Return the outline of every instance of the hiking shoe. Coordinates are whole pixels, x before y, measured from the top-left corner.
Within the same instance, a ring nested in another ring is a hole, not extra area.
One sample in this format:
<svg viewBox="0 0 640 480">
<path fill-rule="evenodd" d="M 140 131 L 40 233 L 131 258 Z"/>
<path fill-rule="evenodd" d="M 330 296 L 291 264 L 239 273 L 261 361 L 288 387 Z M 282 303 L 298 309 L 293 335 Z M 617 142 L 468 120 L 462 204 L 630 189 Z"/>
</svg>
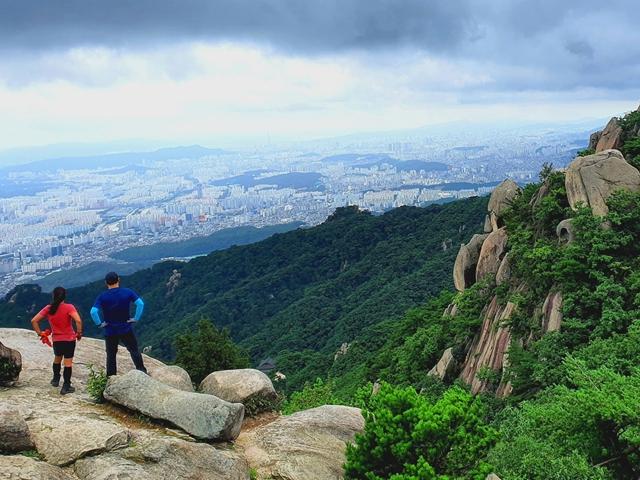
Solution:
<svg viewBox="0 0 640 480">
<path fill-rule="evenodd" d="M 62 395 L 75 392 L 75 388 L 69 384 L 65 383 L 62 387 L 60 393 Z"/>
<path fill-rule="evenodd" d="M 54 376 L 50 382 L 51 385 L 55 387 L 58 387 L 60 382 L 60 376 Z"/>
</svg>

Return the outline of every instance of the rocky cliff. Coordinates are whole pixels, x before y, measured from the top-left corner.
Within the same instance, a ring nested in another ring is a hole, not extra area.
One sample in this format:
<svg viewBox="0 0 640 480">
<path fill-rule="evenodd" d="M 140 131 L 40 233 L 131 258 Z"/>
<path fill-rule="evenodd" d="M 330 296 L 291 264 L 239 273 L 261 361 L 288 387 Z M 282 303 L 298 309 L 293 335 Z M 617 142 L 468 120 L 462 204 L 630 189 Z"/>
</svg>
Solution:
<svg viewBox="0 0 640 480">
<path fill-rule="evenodd" d="M 119 375 L 110 379 L 107 390 L 115 403 L 96 404 L 86 392 L 90 365 L 104 366 L 104 343 L 100 340 L 86 338 L 79 341 L 74 364 L 75 394 L 61 396 L 56 388 L 50 386 L 52 350 L 40 343 L 33 332 L 21 329 L 0 329 L 0 340 L 5 352 L 20 352 L 22 366 L 19 376 L 10 387 L 0 387 L 0 479 L 95 480 L 120 479 L 185 479 L 240 480 L 272 478 L 334 480 L 341 478 L 345 446 L 365 424 L 359 409 L 337 406 L 324 406 L 285 417 L 272 413 L 244 421 L 237 415 L 244 410 L 241 404 L 229 402 L 209 394 L 194 392 L 187 374 L 182 370 L 145 356 L 150 378 L 134 370 L 126 352 L 118 353 Z M 253 374 L 226 372 L 218 382 L 228 395 L 245 392 L 231 392 L 233 385 L 225 385 L 223 377 Z M 228 431 L 215 442 L 198 441 L 209 432 Z M 240 421 L 236 431 L 221 420 L 228 422 Z M 234 383 L 246 386 L 235 377 Z"/>
<path fill-rule="evenodd" d="M 538 299 L 532 315 L 535 326 L 530 328 L 526 335 L 521 332 L 515 337 L 510 326 L 513 317 L 518 314 L 518 304 L 504 299 L 530 294 L 532 285 L 512 274 L 509 239 L 510 231 L 503 218 L 513 201 L 521 194 L 521 189 L 510 179 L 503 181 L 494 191 L 489 201 L 484 234 L 474 236 L 468 244 L 461 245 L 453 271 L 454 284 L 460 295 L 476 283 L 489 299 L 481 312 L 481 327 L 458 355 L 458 363 L 447 348 L 438 364 L 429 373 L 443 378 L 453 371 L 476 393 L 491 389 L 501 396 L 509 395 L 513 389 L 504 372 L 509 363 L 509 350 L 515 343 L 524 348 L 535 338 L 561 329 L 563 318 L 563 293 L 553 287 Z M 591 136 L 590 146 L 595 153 L 577 157 L 564 172 L 563 199 L 573 211 L 587 206 L 594 216 L 603 217 L 608 213 L 607 201 L 616 191 L 623 190 L 631 192 L 640 192 L 640 173 L 617 148 L 623 148 L 624 142 L 640 134 L 640 124 L 622 127 L 622 120 L 613 118 L 603 130 Z M 559 222 L 555 228 L 558 246 L 573 242 L 574 235 L 572 219 L 568 218 Z M 528 207 L 535 216 L 536 211 L 544 208 L 545 198 L 551 194 L 552 186 L 546 180 L 531 198 Z M 459 310 L 455 301 L 445 311 L 444 316 L 454 317 Z M 601 228 L 608 228 L 605 221 Z"/>
</svg>

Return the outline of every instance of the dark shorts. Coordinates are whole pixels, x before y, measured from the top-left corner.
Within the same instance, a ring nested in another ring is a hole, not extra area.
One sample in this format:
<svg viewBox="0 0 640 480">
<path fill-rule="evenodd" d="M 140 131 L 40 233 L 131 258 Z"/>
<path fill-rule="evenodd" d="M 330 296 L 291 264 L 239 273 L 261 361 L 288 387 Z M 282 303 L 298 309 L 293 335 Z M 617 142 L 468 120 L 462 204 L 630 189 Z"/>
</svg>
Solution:
<svg viewBox="0 0 640 480">
<path fill-rule="evenodd" d="M 62 356 L 65 358 L 73 358 L 75 350 L 76 345 L 76 341 L 53 341 L 53 347 L 54 355 L 58 356 Z"/>
</svg>

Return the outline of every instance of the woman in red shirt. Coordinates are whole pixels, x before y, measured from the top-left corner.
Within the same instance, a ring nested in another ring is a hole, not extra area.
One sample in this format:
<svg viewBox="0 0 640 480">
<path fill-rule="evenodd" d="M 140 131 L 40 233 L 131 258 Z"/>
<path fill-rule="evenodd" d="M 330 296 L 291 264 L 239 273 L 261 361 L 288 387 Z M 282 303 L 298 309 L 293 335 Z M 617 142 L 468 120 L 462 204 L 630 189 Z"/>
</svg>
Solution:
<svg viewBox="0 0 640 480">
<path fill-rule="evenodd" d="M 52 386 L 59 387 L 61 366 L 64 357 L 63 385 L 60 392 L 63 396 L 76 390 L 71 385 L 72 364 L 77 340 L 81 339 L 83 330 L 82 321 L 74 306 L 65 302 L 66 290 L 62 287 L 56 287 L 53 291 L 52 303 L 44 307 L 31 321 L 34 330 L 41 338 L 48 335 L 42 332 L 39 326 L 39 322 L 44 319 L 48 319 L 53 336 L 53 346 L 54 354 Z M 76 330 L 73 329 L 72 320 L 76 326 Z"/>
</svg>

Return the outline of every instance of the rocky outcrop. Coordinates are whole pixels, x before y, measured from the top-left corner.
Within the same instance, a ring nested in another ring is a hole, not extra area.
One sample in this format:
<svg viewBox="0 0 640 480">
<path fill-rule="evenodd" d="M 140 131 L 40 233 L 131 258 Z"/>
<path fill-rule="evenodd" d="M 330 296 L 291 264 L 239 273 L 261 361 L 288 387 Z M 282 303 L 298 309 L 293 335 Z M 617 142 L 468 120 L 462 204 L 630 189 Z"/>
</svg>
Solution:
<svg viewBox="0 0 640 480">
<path fill-rule="evenodd" d="M 567 219 L 560 221 L 556 228 L 556 234 L 558 239 L 561 243 L 568 244 L 572 243 L 575 239 L 575 231 L 572 219 Z"/>
<path fill-rule="evenodd" d="M 511 277 L 511 266 L 509 258 L 509 253 L 507 252 L 504 256 L 496 274 L 495 279 L 496 285 L 501 285 L 508 282 Z"/>
<path fill-rule="evenodd" d="M 27 424 L 18 408 L 12 407 L 8 405 L 0 404 L 0 452 L 18 452 L 33 449 L 34 444 Z"/>
<path fill-rule="evenodd" d="M 190 392 L 194 392 L 193 384 L 189 375 L 185 370 L 180 367 L 175 365 L 171 365 L 161 369 L 159 369 L 153 373 L 153 378 L 165 384 L 180 390 Z"/>
<path fill-rule="evenodd" d="M 75 480 L 74 477 L 66 473 L 63 469 L 35 459 L 20 455 L 16 455 L 8 456 L 0 455 L 0 478 L 3 480 Z"/>
<path fill-rule="evenodd" d="M 485 480 L 502 480 L 496 474 L 492 473 L 488 475 Z"/>
<path fill-rule="evenodd" d="M 594 215 L 601 216 L 608 214 L 606 201 L 614 191 L 621 189 L 635 192 L 640 191 L 640 172 L 626 161 L 620 152 L 616 150 L 606 150 L 592 155 L 576 158 L 566 170 L 565 183 L 569 205 L 575 210 L 578 204 L 582 203 L 592 209 Z"/>
<path fill-rule="evenodd" d="M 114 423 L 73 414 L 70 411 L 68 416 L 62 417 L 56 416 L 49 418 L 44 418 L 31 423 L 31 429 L 37 451 L 41 454 L 48 463 L 60 466 L 68 465 L 85 456 L 121 448 L 127 445 L 129 437 L 128 430 Z"/>
<path fill-rule="evenodd" d="M 502 213 L 509 207 L 512 201 L 520 191 L 520 187 L 511 179 L 507 179 L 495 188 L 490 197 L 488 204 L 488 208 L 489 218 L 492 230 L 493 231 L 497 230 L 503 226 L 501 218 Z"/>
<path fill-rule="evenodd" d="M 480 281 L 488 277 L 497 273 L 505 255 L 507 244 L 507 238 L 506 229 L 503 227 L 492 232 L 485 240 L 482 245 L 477 264 L 476 271 L 476 281 Z"/>
<path fill-rule="evenodd" d="M 587 148 L 595 152 L 599 141 L 602 135 L 602 130 L 594 132 L 590 135 L 589 143 Z"/>
<path fill-rule="evenodd" d="M 76 476 L 82 480 L 110 480 L 114 479 L 157 480 L 205 479 L 210 480 L 247 480 L 249 476 L 248 465 L 239 453 L 229 450 L 219 450 L 205 443 L 195 443 L 176 438 L 165 438 L 159 439 L 146 436 L 142 436 L 134 439 L 129 447 L 103 455 L 84 458 L 75 463 L 74 468 Z"/>
<path fill-rule="evenodd" d="M 600 133 L 595 149 L 596 153 L 606 150 L 613 149 L 620 149 L 623 144 L 623 131 L 618 122 L 618 118 L 612 117 L 605 127 Z"/>
<path fill-rule="evenodd" d="M 559 331 L 561 327 L 563 316 L 562 310 L 563 300 L 563 296 L 561 292 L 550 292 L 544 302 L 542 309 L 542 329 L 543 333 L 550 332 Z"/>
<path fill-rule="evenodd" d="M 495 295 L 485 310 L 481 330 L 475 337 L 467 354 L 460 376 L 462 380 L 471 386 L 471 390 L 474 394 L 483 391 L 488 386 L 486 380 L 478 379 L 478 374 L 483 367 L 499 372 L 503 369 L 511 339 L 510 329 L 503 323 L 511 317 L 516 307 L 514 303 L 508 302 L 504 307 L 498 303 L 498 299 Z M 504 395 L 508 393 L 508 389 L 502 388 L 500 392 Z"/>
<path fill-rule="evenodd" d="M 214 396 L 200 393 L 185 392 L 166 385 L 137 370 L 133 370 L 124 375 L 110 377 L 103 396 L 109 401 L 144 414 L 152 418 L 168 422 L 182 429 L 196 438 L 211 440 L 233 440 L 238 436 L 244 415 L 244 406 L 238 403 L 230 403 Z"/>
<path fill-rule="evenodd" d="M 22 360 L 21 355 L 17 350 L 9 348 L 0 341 L 0 386 L 13 386 L 18 379 L 22 368 Z"/>
<path fill-rule="evenodd" d="M 338 480 L 343 477 L 344 451 L 346 444 L 353 441 L 355 434 L 364 431 L 364 420 L 358 408 L 328 405 L 281 417 L 271 423 L 241 434 L 237 441 L 238 446 L 242 448 L 250 467 L 256 470 L 259 480 L 274 478 L 293 480 Z"/>
<path fill-rule="evenodd" d="M 437 377 L 443 380 L 449 376 L 450 376 L 454 369 L 456 363 L 453 354 L 453 349 L 449 346 L 443 353 L 440 359 L 437 363 L 428 373 L 428 375 Z"/>
<path fill-rule="evenodd" d="M 455 288 L 459 291 L 463 291 L 475 283 L 476 275 L 476 267 L 483 243 L 488 236 L 487 234 L 483 235 L 476 234 L 471 239 L 469 243 L 461 246 L 456 258 L 453 272 L 453 276 Z"/>
<path fill-rule="evenodd" d="M 276 393 L 272 383 L 268 376 L 262 372 L 252 369 L 237 369 L 235 370 L 229 370 L 217 371 L 210 374 L 204 379 L 200 385 L 200 391 L 215 396 L 228 402 L 241 403 L 245 403 L 249 400 L 256 397 L 267 399 L 272 399 L 276 397 Z"/>
</svg>

